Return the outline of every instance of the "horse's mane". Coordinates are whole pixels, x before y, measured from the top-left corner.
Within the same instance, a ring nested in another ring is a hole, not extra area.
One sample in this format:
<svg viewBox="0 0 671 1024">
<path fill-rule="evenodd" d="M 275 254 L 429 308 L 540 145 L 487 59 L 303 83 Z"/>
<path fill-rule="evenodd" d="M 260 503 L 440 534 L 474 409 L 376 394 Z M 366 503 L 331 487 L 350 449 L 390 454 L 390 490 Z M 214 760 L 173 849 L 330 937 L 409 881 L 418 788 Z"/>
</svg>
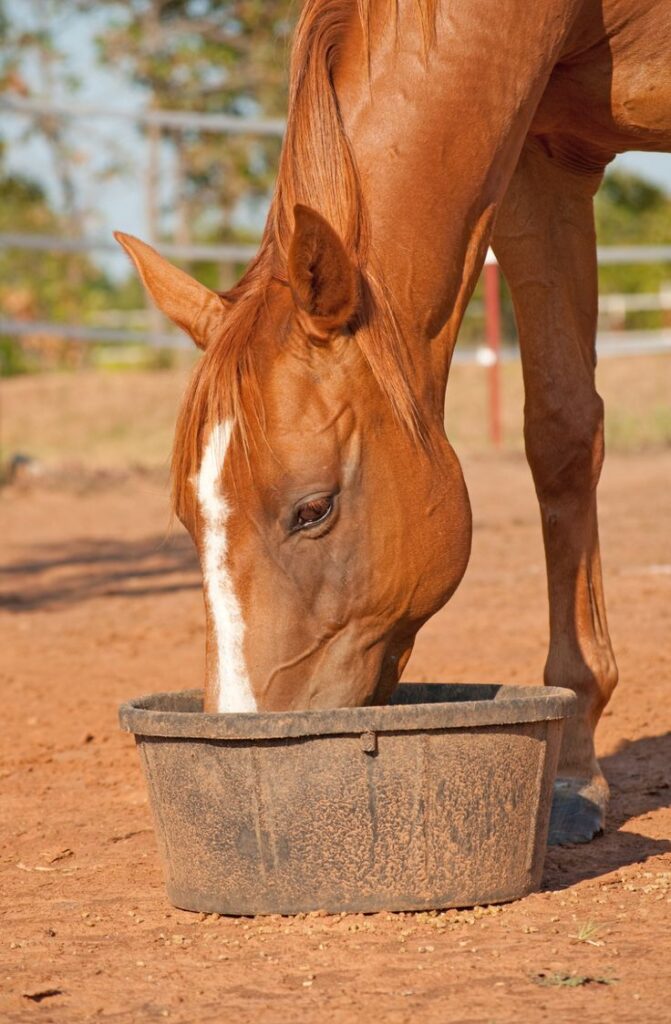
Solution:
<svg viewBox="0 0 671 1024">
<path fill-rule="evenodd" d="M 377 0 L 306 0 L 296 29 L 291 61 L 288 120 L 275 191 L 259 250 L 240 282 L 221 297 L 227 306 L 220 337 L 211 343 L 195 370 L 184 397 L 177 424 L 172 462 L 173 502 L 176 513 L 182 516 L 189 502 L 189 480 L 197 468 L 203 428 L 231 417 L 246 447 L 251 416 L 262 425 L 262 407 L 253 340 L 273 280 L 286 280 L 287 255 L 293 228 L 293 207 L 299 201 L 319 211 L 335 227 L 361 274 L 361 308 L 354 323 L 356 340 L 375 378 L 399 420 L 416 439 L 422 436 L 421 422 L 409 381 L 410 368 L 389 296 L 371 258 L 369 228 L 355 161 L 342 121 L 332 77 L 341 41 L 351 19 L 358 16 L 369 48 L 371 7 Z M 427 48 L 431 39 L 437 0 L 415 0 Z M 387 0 L 397 18 L 397 0 Z"/>
</svg>

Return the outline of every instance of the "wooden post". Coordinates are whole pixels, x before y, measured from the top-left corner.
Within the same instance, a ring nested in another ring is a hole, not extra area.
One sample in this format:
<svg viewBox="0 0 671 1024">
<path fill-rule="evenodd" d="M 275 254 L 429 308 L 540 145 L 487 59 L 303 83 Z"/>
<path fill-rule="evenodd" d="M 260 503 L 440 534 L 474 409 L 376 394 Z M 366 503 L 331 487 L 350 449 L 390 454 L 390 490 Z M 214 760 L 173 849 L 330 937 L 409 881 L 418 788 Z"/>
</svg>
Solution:
<svg viewBox="0 0 671 1024">
<path fill-rule="evenodd" d="M 501 446 L 502 436 L 501 413 L 501 381 L 500 377 L 501 355 L 501 324 L 500 279 L 499 267 L 493 252 L 489 249 L 486 257 L 484 269 L 485 322 L 487 345 L 489 349 L 488 369 L 489 389 L 489 427 L 491 443 L 496 447 Z"/>
</svg>

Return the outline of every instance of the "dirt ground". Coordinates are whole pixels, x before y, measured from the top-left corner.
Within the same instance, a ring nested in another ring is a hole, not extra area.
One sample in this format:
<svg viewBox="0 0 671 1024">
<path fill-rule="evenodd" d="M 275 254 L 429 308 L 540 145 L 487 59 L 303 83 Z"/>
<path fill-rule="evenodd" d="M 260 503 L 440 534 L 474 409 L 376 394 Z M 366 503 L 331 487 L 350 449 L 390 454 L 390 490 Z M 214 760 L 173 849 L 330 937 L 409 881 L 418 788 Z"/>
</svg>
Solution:
<svg viewBox="0 0 671 1024">
<path fill-rule="evenodd" d="M 160 474 L 121 474 L 12 486 L 0 493 L 2 741 L 0 784 L 2 920 L 0 927 L 0 1020 L 11 1022 L 148 1021 L 199 1022 L 404 1022 L 658 1022 L 671 1020 L 671 614 L 671 450 L 609 457 L 601 490 L 601 522 L 611 627 L 622 680 L 599 730 L 599 751 L 614 794 L 607 833 L 588 846 L 549 851 L 542 891 L 511 905 L 457 912 L 256 919 L 202 917 L 173 909 L 165 898 L 140 764 L 131 738 L 117 730 L 117 704 L 139 693 L 199 685 L 202 670 L 203 622 L 199 577 L 188 540 L 176 527 L 169 535 L 166 487 Z M 489 680 L 536 683 L 541 677 L 546 641 L 545 585 L 540 530 L 527 467 L 519 454 L 469 454 L 463 460 L 475 510 L 474 552 L 467 577 L 450 605 L 424 628 L 405 677 L 417 680 Z"/>
</svg>

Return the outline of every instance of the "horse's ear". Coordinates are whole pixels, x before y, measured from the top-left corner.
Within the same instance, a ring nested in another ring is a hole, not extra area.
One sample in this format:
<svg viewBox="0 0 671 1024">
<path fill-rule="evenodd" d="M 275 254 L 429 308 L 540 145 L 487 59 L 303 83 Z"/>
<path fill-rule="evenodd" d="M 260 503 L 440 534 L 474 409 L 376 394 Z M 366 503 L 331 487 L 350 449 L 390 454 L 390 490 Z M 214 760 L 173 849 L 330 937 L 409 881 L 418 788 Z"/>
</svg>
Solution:
<svg viewBox="0 0 671 1024">
<path fill-rule="evenodd" d="M 354 313 L 357 300 L 357 291 L 354 267 L 341 240 L 333 228 L 319 213 L 305 205 L 297 204 L 294 208 L 295 228 L 290 246 L 288 260 L 288 277 L 294 301 L 314 322 L 316 328 L 321 331 L 328 331 L 344 326 Z"/>
<path fill-rule="evenodd" d="M 145 287 L 156 306 L 179 327 L 188 333 L 199 348 L 205 349 L 225 314 L 226 308 L 224 300 L 217 294 L 165 259 L 153 248 L 135 237 L 116 231 L 114 237 L 131 257 Z"/>
</svg>

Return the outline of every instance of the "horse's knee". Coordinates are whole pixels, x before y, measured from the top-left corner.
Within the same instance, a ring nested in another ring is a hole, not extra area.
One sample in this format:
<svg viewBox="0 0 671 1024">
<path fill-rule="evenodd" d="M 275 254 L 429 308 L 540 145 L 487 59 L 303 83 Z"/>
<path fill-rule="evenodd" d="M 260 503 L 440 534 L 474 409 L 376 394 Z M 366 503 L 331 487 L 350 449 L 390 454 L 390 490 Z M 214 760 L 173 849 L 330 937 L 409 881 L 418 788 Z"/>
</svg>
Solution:
<svg viewBox="0 0 671 1024">
<path fill-rule="evenodd" d="M 542 503 L 567 502 L 584 499 L 595 489 L 599 479 L 604 457 L 603 422 L 603 400 L 593 389 L 578 401 L 579 396 L 571 392 L 558 396 L 552 403 L 528 401 L 525 408 L 525 443 L 527 455 L 538 495 Z"/>
</svg>

